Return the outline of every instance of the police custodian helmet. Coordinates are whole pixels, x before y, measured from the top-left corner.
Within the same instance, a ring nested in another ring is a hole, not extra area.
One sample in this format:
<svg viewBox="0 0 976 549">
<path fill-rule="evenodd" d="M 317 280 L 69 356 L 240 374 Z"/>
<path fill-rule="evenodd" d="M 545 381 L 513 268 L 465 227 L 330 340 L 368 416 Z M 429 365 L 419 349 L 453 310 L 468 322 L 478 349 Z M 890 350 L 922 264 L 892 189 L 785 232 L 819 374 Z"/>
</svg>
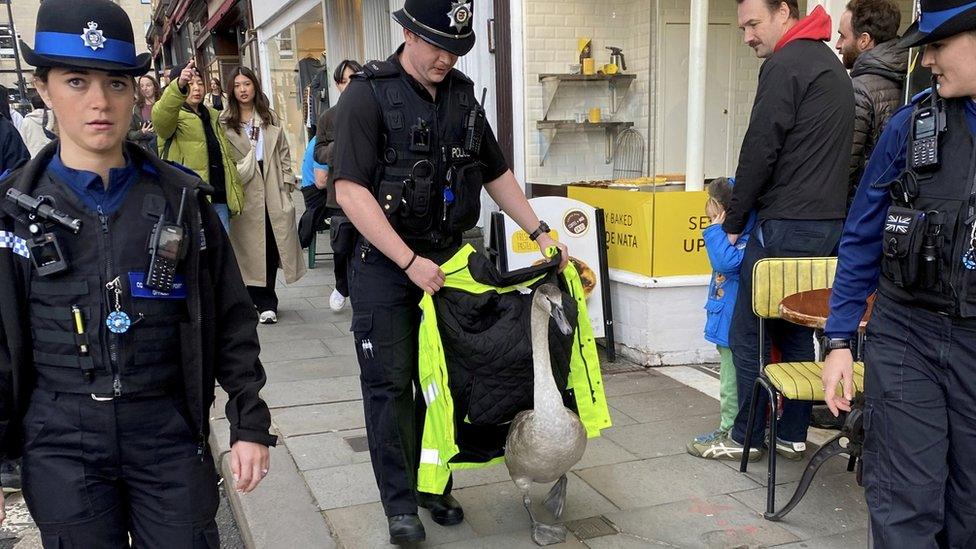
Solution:
<svg viewBox="0 0 976 549">
<path fill-rule="evenodd" d="M 404 7 L 391 15 L 400 25 L 421 37 L 425 41 L 458 56 L 463 56 L 471 50 L 475 42 L 475 35 L 472 22 L 473 16 L 473 0 L 406 0 Z"/>
<path fill-rule="evenodd" d="M 152 57 L 148 52 L 137 56 L 131 22 L 123 8 L 109 0 L 44 0 L 40 5 L 37 15 L 34 49 L 20 42 L 24 60 L 35 67 L 59 67 L 86 68 L 139 76 L 148 72 Z"/>
<path fill-rule="evenodd" d="M 976 1 L 970 0 L 920 0 L 920 17 L 908 30 L 899 44 L 904 47 L 917 47 L 944 39 L 960 33 L 976 29 Z"/>
</svg>

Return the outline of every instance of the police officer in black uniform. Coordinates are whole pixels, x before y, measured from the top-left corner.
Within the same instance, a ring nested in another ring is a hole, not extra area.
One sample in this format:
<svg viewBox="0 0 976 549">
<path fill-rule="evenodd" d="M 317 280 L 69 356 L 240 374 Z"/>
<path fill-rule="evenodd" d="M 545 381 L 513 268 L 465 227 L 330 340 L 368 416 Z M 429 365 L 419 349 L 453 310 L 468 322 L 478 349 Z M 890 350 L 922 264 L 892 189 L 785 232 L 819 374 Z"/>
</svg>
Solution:
<svg viewBox="0 0 976 549">
<path fill-rule="evenodd" d="M 410 0 L 393 16 L 404 28 L 404 43 L 386 62 L 370 61 L 351 83 L 337 105 L 335 166 L 337 201 L 360 233 L 349 267 L 354 336 L 359 360 L 371 459 L 389 525 L 391 544 L 425 540 L 425 532 L 417 513 L 417 504 L 430 510 L 433 520 L 442 525 L 458 524 L 463 518 L 462 508 L 452 496 L 415 493 L 424 408 L 417 385 L 419 308 L 422 292 L 436 293 L 446 279 L 438 265 L 460 248 L 462 232 L 474 226 L 480 214 L 479 196 L 482 188 L 543 248 L 556 244 L 529 205 L 504 158 L 475 95 L 472 81 L 452 67 L 475 45 L 471 0 Z"/>
<path fill-rule="evenodd" d="M 925 92 L 893 115 L 872 155 L 858 190 L 843 234 L 826 332 L 829 352 L 822 376 L 828 405 L 834 413 L 850 411 L 853 395 L 851 343 L 869 295 L 878 291 L 866 339 L 863 471 L 875 547 L 976 547 L 976 281 L 976 68 L 976 3 L 972 0 L 922 0 L 920 19 L 902 41 L 905 46 L 925 46 L 921 63 L 935 75 L 936 89 Z M 843 395 L 834 393 L 843 379 Z"/>
<path fill-rule="evenodd" d="M 131 24 L 123 9 L 109 0 L 44 0 L 38 11 L 34 49 L 22 43 L 25 60 L 36 67 L 35 86 L 59 120 L 60 136 L 27 164 L 0 181 L 0 433 L 5 458 L 23 456 L 23 492 L 45 547 L 114 548 L 135 546 L 175 548 L 219 547 L 215 516 L 218 505 L 217 476 L 207 445 L 208 419 L 216 379 L 228 394 L 232 467 L 238 492 L 252 491 L 268 470 L 270 413 L 258 394 L 265 381 L 256 330 L 257 320 L 227 238 L 198 178 L 153 157 L 125 139 L 134 100 L 134 77 L 147 72 L 150 54 L 136 55 Z"/>
</svg>

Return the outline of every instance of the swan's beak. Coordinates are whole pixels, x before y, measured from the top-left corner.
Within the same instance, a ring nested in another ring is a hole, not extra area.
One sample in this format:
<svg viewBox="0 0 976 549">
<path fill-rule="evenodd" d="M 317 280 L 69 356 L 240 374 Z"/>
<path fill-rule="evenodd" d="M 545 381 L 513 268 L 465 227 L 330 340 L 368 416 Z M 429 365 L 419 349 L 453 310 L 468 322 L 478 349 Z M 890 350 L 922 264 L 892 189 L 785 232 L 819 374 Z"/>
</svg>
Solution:
<svg viewBox="0 0 976 549">
<path fill-rule="evenodd" d="M 556 303 L 552 303 L 551 306 L 550 314 L 555 321 L 558 328 L 563 335 L 568 336 L 573 333 L 573 328 L 567 318 L 564 310 L 561 304 Z"/>
</svg>

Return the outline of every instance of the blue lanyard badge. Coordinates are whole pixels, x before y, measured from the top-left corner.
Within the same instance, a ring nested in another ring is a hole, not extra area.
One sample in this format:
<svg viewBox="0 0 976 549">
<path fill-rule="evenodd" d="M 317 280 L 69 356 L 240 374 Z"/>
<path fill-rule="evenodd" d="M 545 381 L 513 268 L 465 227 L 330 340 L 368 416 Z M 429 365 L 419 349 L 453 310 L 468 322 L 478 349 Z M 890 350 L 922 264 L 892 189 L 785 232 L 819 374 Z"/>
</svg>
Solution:
<svg viewBox="0 0 976 549">
<path fill-rule="evenodd" d="M 130 284 L 131 294 L 133 298 L 164 299 L 186 299 L 187 295 L 185 280 L 182 275 L 176 275 L 174 279 L 173 291 L 167 293 L 151 289 L 144 286 L 145 273 L 139 272 L 128 272 Z"/>
</svg>

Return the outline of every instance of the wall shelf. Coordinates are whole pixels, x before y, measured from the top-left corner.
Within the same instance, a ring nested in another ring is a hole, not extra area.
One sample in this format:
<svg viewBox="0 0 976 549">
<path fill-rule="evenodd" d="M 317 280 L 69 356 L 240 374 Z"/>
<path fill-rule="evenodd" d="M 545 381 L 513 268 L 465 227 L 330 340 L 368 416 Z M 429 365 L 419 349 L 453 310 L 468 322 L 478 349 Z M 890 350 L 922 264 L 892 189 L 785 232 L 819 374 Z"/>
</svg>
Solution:
<svg viewBox="0 0 976 549">
<path fill-rule="evenodd" d="M 619 73 L 612 75 L 606 75 L 596 74 L 592 75 L 572 74 L 545 73 L 539 75 L 539 82 L 543 84 L 545 90 L 543 116 L 543 120 L 547 120 L 549 111 L 555 96 L 562 82 L 607 82 L 610 95 L 611 114 L 616 113 L 624 96 L 632 83 L 636 80 L 636 75 Z"/>
<path fill-rule="evenodd" d="M 541 120 L 536 123 L 538 130 L 542 131 L 546 138 L 542 145 L 540 166 L 543 166 L 558 132 L 565 130 L 593 130 L 600 129 L 604 130 L 606 139 L 605 161 L 608 165 L 613 160 L 613 145 L 617 134 L 622 130 L 634 126 L 634 122 L 614 121 L 604 121 L 596 123 L 584 122 L 577 122 L 573 120 Z"/>
</svg>

